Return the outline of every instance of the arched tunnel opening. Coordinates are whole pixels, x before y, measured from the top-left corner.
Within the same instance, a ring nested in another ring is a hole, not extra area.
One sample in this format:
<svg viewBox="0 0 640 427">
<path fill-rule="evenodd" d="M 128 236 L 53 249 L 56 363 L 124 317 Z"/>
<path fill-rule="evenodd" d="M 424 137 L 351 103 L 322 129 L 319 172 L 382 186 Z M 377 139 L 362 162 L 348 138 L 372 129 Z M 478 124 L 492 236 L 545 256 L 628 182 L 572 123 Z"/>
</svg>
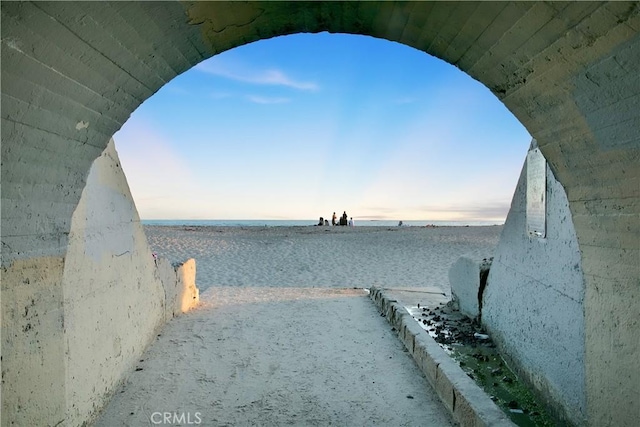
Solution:
<svg viewBox="0 0 640 427">
<path fill-rule="evenodd" d="M 487 88 L 445 62 L 408 47 L 369 37 L 323 33 L 290 35 L 249 44 L 215 56 L 168 83 L 141 106 L 113 138 L 143 224 L 164 225 L 278 224 L 314 225 L 316 213 L 329 219 L 331 212 L 346 206 L 358 225 L 396 225 L 399 220 L 419 220 L 414 225 L 487 225 L 504 223 L 530 138 L 527 132 Z M 260 277 L 249 271 L 258 266 L 236 255 L 212 260 L 196 257 L 200 291 L 213 284 L 230 285 L 216 278 L 216 270 L 225 271 L 230 265 L 261 283 L 279 282 L 264 271 Z M 167 237 L 154 232 L 151 248 L 177 262 L 186 257 L 183 248 L 172 251 Z M 427 283 L 417 267 L 409 279 L 383 277 L 377 279 L 414 286 Z M 318 247 L 316 269 L 331 263 Z M 403 255 L 388 260 L 387 271 L 392 272 Z M 383 254 L 372 257 L 380 263 L 391 257 Z M 338 283 L 342 280 L 337 274 L 329 282 Z M 293 271 L 285 282 L 295 282 Z M 236 276 L 234 283 L 244 282 Z"/>
<path fill-rule="evenodd" d="M 358 220 L 399 220 L 496 222 L 503 223 L 531 137 L 499 100 L 482 85 L 449 64 L 411 48 L 369 37 L 323 33 L 290 35 L 257 42 L 216 55 L 169 82 L 136 110 L 114 139 L 142 219 L 223 220 L 313 220 L 344 207 Z"/>
</svg>

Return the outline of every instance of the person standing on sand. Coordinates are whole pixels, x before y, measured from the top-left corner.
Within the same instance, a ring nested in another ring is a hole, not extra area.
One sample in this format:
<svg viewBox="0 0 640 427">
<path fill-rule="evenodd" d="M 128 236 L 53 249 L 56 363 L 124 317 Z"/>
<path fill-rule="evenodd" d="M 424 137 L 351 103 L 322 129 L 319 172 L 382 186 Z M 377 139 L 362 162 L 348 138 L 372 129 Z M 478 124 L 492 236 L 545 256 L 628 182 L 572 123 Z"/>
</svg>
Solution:
<svg viewBox="0 0 640 427">
<path fill-rule="evenodd" d="M 342 216 L 340 220 L 340 225 L 345 226 L 346 226 L 348 222 L 347 217 L 346 211 L 344 211 Z"/>
<path fill-rule="evenodd" d="M 333 213 L 332 222 L 332 226 L 335 226 L 336 225 L 336 221 L 337 217 L 335 212 Z"/>
</svg>

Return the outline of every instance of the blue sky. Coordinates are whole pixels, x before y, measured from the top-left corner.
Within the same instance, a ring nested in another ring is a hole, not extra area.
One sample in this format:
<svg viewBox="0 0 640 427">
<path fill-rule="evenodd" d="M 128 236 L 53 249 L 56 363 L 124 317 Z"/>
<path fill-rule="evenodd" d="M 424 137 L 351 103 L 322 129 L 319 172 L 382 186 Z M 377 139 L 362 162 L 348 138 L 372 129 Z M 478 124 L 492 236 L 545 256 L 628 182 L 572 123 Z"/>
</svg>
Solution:
<svg viewBox="0 0 640 427">
<path fill-rule="evenodd" d="M 345 211 L 356 219 L 483 221 L 504 221 L 531 138 L 522 125 L 487 88 L 453 66 L 413 48 L 371 37 L 322 33 L 292 35 L 259 41 L 218 54 L 172 80 L 146 101 L 131 116 L 114 138 L 141 219 L 314 219 Z"/>
</svg>

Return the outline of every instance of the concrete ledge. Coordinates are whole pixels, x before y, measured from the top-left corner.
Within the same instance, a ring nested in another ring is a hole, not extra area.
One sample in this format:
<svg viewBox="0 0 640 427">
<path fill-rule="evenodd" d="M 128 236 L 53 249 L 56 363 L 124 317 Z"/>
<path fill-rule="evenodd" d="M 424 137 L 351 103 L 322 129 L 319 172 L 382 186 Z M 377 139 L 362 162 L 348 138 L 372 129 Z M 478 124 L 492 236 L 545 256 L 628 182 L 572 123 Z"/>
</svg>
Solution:
<svg viewBox="0 0 640 427">
<path fill-rule="evenodd" d="M 370 297 L 390 323 L 398 332 L 399 337 L 406 347 L 445 406 L 450 412 L 454 420 L 464 427 L 469 426 L 477 427 L 484 426 L 515 426 L 510 420 L 479 386 L 459 367 L 413 318 L 402 305 L 387 295 L 383 289 L 371 288 Z"/>
</svg>

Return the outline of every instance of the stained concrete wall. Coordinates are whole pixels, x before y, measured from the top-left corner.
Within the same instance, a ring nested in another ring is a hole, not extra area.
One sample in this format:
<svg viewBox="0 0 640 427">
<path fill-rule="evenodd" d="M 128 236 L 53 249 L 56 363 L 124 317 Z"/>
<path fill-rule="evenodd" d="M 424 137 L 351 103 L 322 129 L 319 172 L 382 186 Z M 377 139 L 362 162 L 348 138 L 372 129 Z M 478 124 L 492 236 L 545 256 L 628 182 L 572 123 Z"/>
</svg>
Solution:
<svg viewBox="0 0 640 427">
<path fill-rule="evenodd" d="M 166 302 L 165 313 L 165 320 L 169 320 L 185 312 L 198 305 L 199 301 L 199 290 L 196 285 L 196 263 L 194 258 L 181 263 L 171 263 L 167 260 L 163 258 L 159 258 L 156 262 L 158 274 L 164 289 Z"/>
<path fill-rule="evenodd" d="M 64 257 L 35 257 L 30 259 L 14 261 L 9 268 L 3 266 L 1 283 L 2 291 L 2 425 L 26 425 L 30 426 L 45 425 L 53 425 L 65 419 L 64 324 L 62 281 L 64 262 Z"/>
<path fill-rule="evenodd" d="M 31 300 L 48 319 L 30 322 L 29 334 L 19 332 L 26 324 L 17 320 L 5 327 L 11 346 L 1 352 L 41 348 L 54 359 L 61 349 L 40 340 L 63 328 L 57 313 L 62 299 L 62 274 L 72 219 L 92 163 L 136 107 L 162 87 L 166 82 L 212 55 L 257 40 L 294 33 L 327 31 L 369 35 L 408 45 L 453 64 L 489 88 L 536 138 L 557 179 L 565 188 L 581 252 L 585 281 L 585 345 L 588 423 L 597 427 L 634 425 L 640 417 L 640 326 L 640 167 L 640 110 L 637 71 L 640 67 L 640 3 L 632 1 L 598 2 L 53 2 L 0 2 L 1 89 L 2 218 L 3 318 L 5 309 L 19 313 Z M 37 401 L 55 425 L 61 407 L 54 398 Z M 57 387 L 45 385 L 32 398 L 40 398 Z M 40 366 L 21 374 L 39 378 Z M 18 375 L 3 368 L 5 377 L 17 381 Z"/>
<path fill-rule="evenodd" d="M 450 268 L 448 274 L 452 297 L 453 301 L 461 312 L 472 319 L 479 319 L 482 307 L 482 303 L 481 296 L 485 287 L 492 260 L 487 258 L 481 259 L 467 255 L 459 258 Z"/>
<path fill-rule="evenodd" d="M 78 425 L 99 409 L 126 372 L 130 371 L 165 320 L 165 291 L 156 271 L 155 265 L 112 140 L 102 154 L 92 165 L 80 202 L 73 215 L 63 278 L 63 290 L 66 410 L 64 422 L 68 425 Z"/>
<path fill-rule="evenodd" d="M 160 327 L 169 319 L 198 305 L 198 290 L 195 284 L 196 265 L 193 259 L 174 265 L 163 259 L 154 260 L 151 253 L 112 140 L 99 158 L 94 161 L 79 203 L 72 217 L 66 257 L 47 262 L 49 276 L 42 277 L 42 259 L 36 270 L 23 260 L 11 266 L 20 273 L 17 282 L 3 284 L 4 303 L 3 310 L 3 402 L 2 425 L 46 425 L 60 423 L 69 426 L 82 425 L 101 409 L 117 385 L 133 367 Z M 23 289 L 34 282 L 47 286 L 35 296 Z"/>
<path fill-rule="evenodd" d="M 483 323 L 516 368 L 559 415 L 578 425 L 587 424 L 585 372 L 585 331 L 584 306 L 585 286 L 581 264 L 581 257 L 566 194 L 548 166 L 546 181 L 547 208 L 546 213 L 547 228 L 545 238 L 529 237 L 526 225 L 526 166 L 525 162 L 489 273 L 483 299 L 481 319 Z"/>
</svg>

